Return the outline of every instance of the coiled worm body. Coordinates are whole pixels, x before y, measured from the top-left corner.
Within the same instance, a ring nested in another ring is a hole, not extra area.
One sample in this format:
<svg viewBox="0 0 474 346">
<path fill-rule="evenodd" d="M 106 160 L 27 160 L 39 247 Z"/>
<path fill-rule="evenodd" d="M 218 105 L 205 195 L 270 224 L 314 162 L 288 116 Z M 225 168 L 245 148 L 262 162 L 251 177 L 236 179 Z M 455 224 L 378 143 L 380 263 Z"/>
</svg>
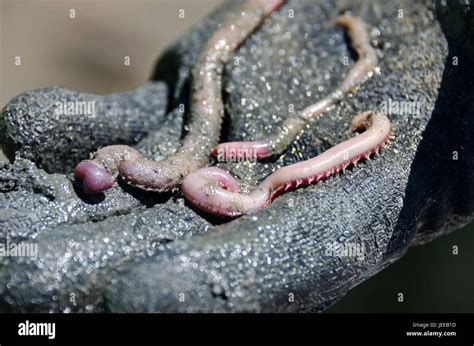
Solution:
<svg viewBox="0 0 474 346">
<path fill-rule="evenodd" d="M 211 149 L 218 143 L 224 111 L 222 96 L 222 75 L 225 65 L 230 59 L 234 51 L 263 21 L 267 17 L 283 4 L 284 0 L 247 0 L 236 17 L 229 20 L 216 31 L 207 42 L 201 53 L 195 68 L 191 104 L 191 119 L 188 125 L 189 130 L 176 153 L 165 160 L 159 161 L 148 160 L 133 148 L 123 145 L 113 145 L 98 150 L 91 158 L 78 164 L 75 169 L 76 178 L 82 180 L 84 191 L 88 194 L 95 194 L 111 188 L 115 179 L 119 175 L 130 184 L 145 190 L 163 192 L 175 189 L 182 181 L 187 174 L 206 165 Z"/>
<path fill-rule="evenodd" d="M 267 139 L 255 141 L 241 141 L 222 143 L 213 148 L 211 154 L 216 157 L 220 161 L 260 159 L 281 154 L 295 139 L 312 120 L 320 116 L 338 101 L 342 100 L 345 95 L 359 86 L 370 76 L 377 65 L 377 57 L 375 51 L 372 47 L 370 41 L 370 36 L 365 23 L 359 18 L 342 15 L 335 20 L 335 24 L 340 26 L 345 29 L 350 39 L 352 48 L 355 50 L 358 56 L 357 60 L 339 86 L 326 97 L 307 107 L 298 113 L 287 118 L 279 129 L 268 137 Z"/>
<path fill-rule="evenodd" d="M 293 164 L 279 169 L 270 175 L 248 195 L 240 194 L 237 190 L 237 182 L 227 171 L 214 167 L 202 168 L 188 175 L 183 182 L 182 191 L 186 199 L 196 208 L 214 216 L 224 218 L 234 218 L 245 214 L 254 213 L 266 207 L 278 196 L 290 190 L 316 183 L 322 179 L 332 176 L 350 165 L 354 165 L 362 159 L 368 159 L 371 154 L 378 154 L 380 149 L 386 145 L 391 134 L 391 125 L 389 119 L 383 114 L 367 111 L 354 117 L 351 127 L 351 131 L 364 132 L 331 148 L 319 155 L 311 159 Z"/>
</svg>

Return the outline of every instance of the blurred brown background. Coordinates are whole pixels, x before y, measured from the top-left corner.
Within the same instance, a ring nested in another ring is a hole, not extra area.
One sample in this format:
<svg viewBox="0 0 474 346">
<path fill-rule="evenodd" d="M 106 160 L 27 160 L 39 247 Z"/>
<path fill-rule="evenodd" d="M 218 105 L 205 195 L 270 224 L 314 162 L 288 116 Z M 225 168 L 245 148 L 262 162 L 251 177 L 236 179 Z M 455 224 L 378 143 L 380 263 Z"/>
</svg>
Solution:
<svg viewBox="0 0 474 346">
<path fill-rule="evenodd" d="M 78 91 L 103 94 L 133 89 L 149 78 L 154 62 L 163 50 L 184 32 L 214 9 L 223 0 L 0 0 L 1 30 L 1 67 L 0 104 L 2 108 L 9 99 L 26 90 L 53 85 L 63 85 Z M 131 60 L 130 66 L 124 66 L 124 56 L 129 56 Z M 180 8 L 185 10 L 185 19 L 178 18 Z M 21 57 L 21 66 L 15 66 L 15 60 L 17 56 Z M 70 18 L 71 10 L 75 10 L 75 18 Z"/>
<path fill-rule="evenodd" d="M 78 91 L 104 94 L 133 89 L 149 78 L 155 61 L 166 47 L 224 0 L 0 0 L 0 107 L 4 106 L 12 97 L 27 90 L 54 85 L 63 85 Z M 474 279 L 471 274 L 474 260 L 474 222 L 471 225 L 424 246 L 410 249 L 406 256 L 382 272 L 353 290 L 328 311 L 337 312 L 474 312 Z M 406 300 L 402 304 L 396 300 L 398 292 L 403 292 Z M 130 56 L 131 66 L 124 66 L 124 56 Z M 454 256 L 451 249 L 456 244 L 459 248 L 459 254 Z M 180 8 L 185 10 L 185 19 L 178 18 Z M 21 66 L 15 66 L 16 56 L 21 56 Z M 75 9 L 75 18 L 70 18 L 70 9 Z"/>
</svg>

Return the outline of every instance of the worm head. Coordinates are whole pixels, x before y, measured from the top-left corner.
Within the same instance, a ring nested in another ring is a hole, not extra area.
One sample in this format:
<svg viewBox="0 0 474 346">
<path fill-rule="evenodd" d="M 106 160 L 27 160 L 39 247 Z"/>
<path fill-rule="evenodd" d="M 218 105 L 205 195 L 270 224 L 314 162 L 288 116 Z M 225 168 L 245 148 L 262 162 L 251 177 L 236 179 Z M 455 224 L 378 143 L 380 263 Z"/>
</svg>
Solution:
<svg viewBox="0 0 474 346">
<path fill-rule="evenodd" d="M 87 160 L 83 161 L 76 166 L 74 171 L 75 177 L 83 182 L 83 189 L 86 194 L 91 195 L 99 193 L 111 188 L 113 185 L 113 178 L 111 174 L 100 164 L 93 161 Z"/>
</svg>

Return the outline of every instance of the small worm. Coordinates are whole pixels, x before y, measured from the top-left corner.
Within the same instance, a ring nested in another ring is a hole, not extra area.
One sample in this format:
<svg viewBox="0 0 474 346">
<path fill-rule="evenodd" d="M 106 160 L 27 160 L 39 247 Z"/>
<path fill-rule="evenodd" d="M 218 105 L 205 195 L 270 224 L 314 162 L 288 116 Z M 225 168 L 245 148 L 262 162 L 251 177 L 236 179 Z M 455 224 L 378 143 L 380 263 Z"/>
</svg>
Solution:
<svg viewBox="0 0 474 346">
<path fill-rule="evenodd" d="M 206 165 L 210 151 L 218 143 L 224 111 L 222 96 L 222 77 L 224 66 L 231 58 L 232 54 L 245 39 L 269 16 L 283 4 L 284 0 L 247 0 L 244 4 L 236 18 L 229 20 L 214 33 L 207 42 L 198 59 L 194 74 L 194 80 L 191 101 L 191 119 L 189 125 L 189 130 L 182 142 L 180 149 L 173 155 L 166 160 L 156 161 L 146 159 L 137 151 L 129 146 L 121 145 L 114 145 L 102 148 L 95 153 L 90 160 L 83 161 L 75 167 L 75 177 L 83 181 L 83 189 L 86 194 L 94 194 L 111 188 L 118 175 L 130 184 L 145 190 L 163 192 L 172 190 L 180 184 L 186 175 Z"/>
<path fill-rule="evenodd" d="M 368 159 L 372 153 L 379 155 L 379 149 L 385 146 L 389 140 L 392 131 L 389 119 L 384 114 L 367 111 L 354 117 L 351 126 L 351 131 L 364 132 L 331 148 L 314 158 L 281 168 L 270 175 L 248 195 L 239 194 L 236 180 L 227 172 L 216 167 L 202 168 L 188 175 L 184 180 L 182 190 L 185 197 L 194 207 L 214 216 L 224 218 L 234 218 L 245 214 L 254 213 L 268 206 L 276 197 L 290 190 L 316 183 L 322 179 L 332 176 L 350 165 L 355 165 L 362 159 Z"/>
<path fill-rule="evenodd" d="M 323 99 L 311 105 L 285 120 L 281 128 L 270 136 L 268 140 L 248 141 L 241 141 L 222 143 L 213 148 L 211 155 L 217 157 L 218 161 L 258 159 L 264 158 L 281 154 L 289 146 L 308 124 L 311 120 L 319 116 L 344 97 L 347 93 L 361 85 L 373 72 L 377 64 L 377 57 L 375 52 L 370 43 L 370 37 L 366 25 L 360 18 L 343 15 L 338 17 L 335 21 L 335 24 L 343 27 L 346 31 L 350 39 L 352 48 L 356 51 L 358 58 L 356 62 L 350 70 L 345 78 L 335 90 Z"/>
</svg>

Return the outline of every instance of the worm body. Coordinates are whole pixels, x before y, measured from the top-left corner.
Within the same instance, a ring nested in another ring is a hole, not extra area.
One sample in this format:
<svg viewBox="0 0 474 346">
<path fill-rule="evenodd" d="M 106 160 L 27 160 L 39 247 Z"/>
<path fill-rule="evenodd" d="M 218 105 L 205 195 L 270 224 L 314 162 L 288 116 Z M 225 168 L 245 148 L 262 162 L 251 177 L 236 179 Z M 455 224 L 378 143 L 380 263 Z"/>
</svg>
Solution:
<svg viewBox="0 0 474 346">
<path fill-rule="evenodd" d="M 385 146 L 391 134 L 391 124 L 387 117 L 383 114 L 367 111 L 354 117 L 351 127 L 351 131 L 364 132 L 331 148 L 314 158 L 281 168 L 270 175 L 248 195 L 240 194 L 237 190 L 237 183 L 231 175 L 223 170 L 213 167 L 200 169 L 188 175 L 183 182 L 182 189 L 185 198 L 195 207 L 205 212 L 221 218 L 234 218 L 244 214 L 253 213 L 264 208 L 280 195 L 296 188 L 316 183 L 322 179 L 332 176 L 350 165 L 355 165 L 360 159 L 368 159 L 370 155 L 374 153 L 378 155 L 379 149 Z"/>
<path fill-rule="evenodd" d="M 75 176 L 83 182 L 84 191 L 89 194 L 97 193 L 110 188 L 118 175 L 130 184 L 146 190 L 161 192 L 172 190 L 181 183 L 185 176 L 191 172 L 206 165 L 211 149 L 218 143 L 224 110 L 222 98 L 222 75 L 225 65 L 231 57 L 234 50 L 262 23 L 264 19 L 283 4 L 284 0 L 248 0 L 244 4 L 237 16 L 224 24 L 210 37 L 200 55 L 195 69 L 191 103 L 191 119 L 189 125 L 189 130 L 176 154 L 165 160 L 159 161 L 148 160 L 132 148 L 122 145 L 115 145 L 103 148 L 97 151 L 91 160 L 81 162 L 75 169 Z"/>
<path fill-rule="evenodd" d="M 211 154 L 216 157 L 220 161 L 229 161 L 233 158 L 237 160 L 260 159 L 280 154 L 288 147 L 311 120 L 320 116 L 332 106 L 343 98 L 346 94 L 355 89 L 365 81 L 373 72 L 377 64 L 377 59 L 376 54 L 370 43 L 370 37 L 366 25 L 360 18 L 347 16 L 341 16 L 336 19 L 335 24 L 343 27 L 346 31 L 350 39 L 352 48 L 357 52 L 358 59 L 339 86 L 327 96 L 314 104 L 307 107 L 295 115 L 286 119 L 279 130 L 271 135 L 266 140 L 241 142 L 243 141 L 222 143 L 213 148 Z"/>
</svg>

